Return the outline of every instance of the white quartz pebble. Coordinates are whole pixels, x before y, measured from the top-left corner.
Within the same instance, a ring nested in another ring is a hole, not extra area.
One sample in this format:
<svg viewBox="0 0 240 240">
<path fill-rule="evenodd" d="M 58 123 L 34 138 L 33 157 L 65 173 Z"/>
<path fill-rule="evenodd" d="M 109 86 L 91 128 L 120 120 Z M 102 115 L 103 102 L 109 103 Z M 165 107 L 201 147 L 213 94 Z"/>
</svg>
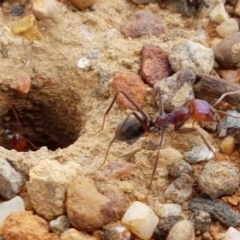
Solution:
<svg viewBox="0 0 240 240">
<path fill-rule="evenodd" d="M 158 217 L 149 206 L 145 204 L 138 201 L 136 201 L 132 203 L 132 204 L 127 210 L 124 215 L 121 221 L 123 225 L 125 225 L 129 230 L 140 238 L 144 240 L 149 240 L 151 237 L 159 221 Z"/>
<path fill-rule="evenodd" d="M 24 202 L 21 197 L 17 196 L 8 201 L 2 202 L 0 205 L 0 229 L 1 229 L 4 222 L 7 217 L 13 212 L 24 211 L 25 209 Z"/>
<path fill-rule="evenodd" d="M 238 32 L 239 30 L 238 22 L 235 19 L 231 18 L 226 21 L 222 23 L 218 26 L 217 26 L 216 30 L 219 35 L 224 38 L 232 34 L 233 33 Z"/>
<path fill-rule="evenodd" d="M 224 4 L 222 3 L 218 3 L 220 4 L 217 4 L 215 8 L 211 11 L 210 15 L 210 19 L 215 22 L 220 23 L 221 23 L 229 19 L 229 16 L 225 9 Z"/>
<path fill-rule="evenodd" d="M 225 234 L 225 239 L 223 240 L 239 240 L 240 238 L 240 231 L 239 231 L 232 227 L 228 228 L 228 229 Z"/>
</svg>

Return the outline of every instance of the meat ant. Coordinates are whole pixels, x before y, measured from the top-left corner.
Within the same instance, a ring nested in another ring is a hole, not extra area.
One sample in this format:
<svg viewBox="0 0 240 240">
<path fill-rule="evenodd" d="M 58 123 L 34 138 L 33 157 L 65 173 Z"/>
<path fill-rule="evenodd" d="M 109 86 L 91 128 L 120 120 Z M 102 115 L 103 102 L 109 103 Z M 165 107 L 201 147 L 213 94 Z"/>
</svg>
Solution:
<svg viewBox="0 0 240 240">
<path fill-rule="evenodd" d="M 165 114 L 164 112 L 161 89 L 158 86 L 156 94 L 158 97 L 158 112 L 155 120 L 152 120 L 144 111 L 124 90 L 120 89 L 117 91 L 110 105 L 104 114 L 102 126 L 100 130 L 97 133 L 103 130 L 107 114 L 108 114 L 120 93 L 124 95 L 129 102 L 135 107 L 138 112 L 131 112 L 123 122 L 119 124 L 116 129 L 115 134 L 113 138 L 110 142 L 106 151 L 105 157 L 103 162 L 100 167 L 97 168 L 97 170 L 101 168 L 106 162 L 109 151 L 111 146 L 115 140 L 119 140 L 124 141 L 132 140 L 138 138 L 146 132 L 153 133 L 160 132 L 160 138 L 157 147 L 157 154 L 152 173 L 147 195 L 150 193 L 153 179 L 157 168 L 160 151 L 163 141 L 164 133 L 171 124 L 173 125 L 173 130 L 178 133 L 184 133 L 197 132 L 204 142 L 210 151 L 214 153 L 214 151 L 210 145 L 202 134 L 198 129 L 194 127 L 182 128 L 188 119 L 192 118 L 194 124 L 194 121 L 199 123 L 206 122 L 214 122 L 219 120 L 218 112 L 227 115 L 231 115 L 223 111 L 217 110 L 214 107 L 220 103 L 225 97 L 232 94 L 239 93 L 240 91 L 237 91 L 225 93 L 219 98 L 213 106 L 204 100 L 196 99 L 189 100 L 181 106 L 176 108 L 172 112 Z"/>
<path fill-rule="evenodd" d="M 29 149 L 31 148 L 35 150 L 39 149 L 29 140 L 22 135 L 22 127 L 17 114 L 14 108 L 11 103 L 7 100 L 8 99 L 1 94 L 0 95 L 0 99 L 11 109 L 16 120 L 18 125 L 19 131 L 20 132 L 15 132 L 7 129 L 7 130 L 4 131 L 4 134 L 7 139 L 10 142 L 11 148 L 17 150 L 15 151 L 24 152 L 31 150 Z"/>
</svg>

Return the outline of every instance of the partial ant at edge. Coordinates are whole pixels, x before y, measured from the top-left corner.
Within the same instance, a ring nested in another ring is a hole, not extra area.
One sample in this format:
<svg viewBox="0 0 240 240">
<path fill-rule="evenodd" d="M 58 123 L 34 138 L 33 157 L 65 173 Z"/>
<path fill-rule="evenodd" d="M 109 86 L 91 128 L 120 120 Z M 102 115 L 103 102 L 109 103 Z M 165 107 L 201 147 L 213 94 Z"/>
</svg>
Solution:
<svg viewBox="0 0 240 240">
<path fill-rule="evenodd" d="M 146 112 L 123 90 L 119 89 L 116 93 L 111 103 L 108 108 L 104 114 L 102 126 L 98 133 L 104 129 L 105 122 L 107 114 L 109 113 L 113 105 L 116 101 L 119 94 L 123 94 L 126 99 L 136 108 L 136 111 L 131 112 L 122 123 L 120 123 L 116 129 L 115 134 L 113 138 L 110 142 L 107 148 L 103 162 L 96 170 L 100 169 L 105 165 L 109 151 L 111 146 L 115 140 L 126 141 L 137 139 L 147 132 L 150 133 L 160 133 L 159 141 L 157 147 L 157 154 L 152 173 L 150 183 L 149 182 L 147 197 L 150 193 L 154 176 L 157 168 L 160 152 L 162 146 L 164 134 L 167 128 L 172 124 L 173 126 L 173 130 L 178 133 L 184 133 L 197 132 L 202 139 L 205 144 L 211 152 L 215 155 L 214 151 L 211 146 L 199 130 L 193 126 L 194 127 L 188 128 L 182 128 L 186 121 L 191 118 L 194 122 L 204 123 L 202 122 L 214 122 L 219 121 L 219 113 L 237 118 L 237 117 L 229 114 L 223 111 L 217 110 L 215 108 L 226 96 L 238 93 L 240 92 L 240 90 L 231 92 L 225 93 L 218 99 L 214 105 L 210 105 L 207 101 L 199 99 L 193 99 L 186 102 L 181 106 L 166 114 L 164 112 L 161 88 L 157 88 L 158 108 L 158 112 L 156 117 L 154 120 L 150 118 Z"/>
</svg>

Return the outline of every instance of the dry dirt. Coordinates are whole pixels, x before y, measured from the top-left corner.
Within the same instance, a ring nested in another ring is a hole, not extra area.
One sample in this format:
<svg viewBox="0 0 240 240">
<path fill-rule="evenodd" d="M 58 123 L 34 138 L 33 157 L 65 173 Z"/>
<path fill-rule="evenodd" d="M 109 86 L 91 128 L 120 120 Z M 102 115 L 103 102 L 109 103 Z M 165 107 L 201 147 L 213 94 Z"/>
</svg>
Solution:
<svg viewBox="0 0 240 240">
<path fill-rule="evenodd" d="M 62 162 L 69 161 L 74 161 L 80 164 L 82 168 L 82 174 L 92 176 L 99 185 L 102 181 L 118 185 L 124 191 L 131 201 L 144 199 L 146 195 L 156 154 L 156 151 L 148 150 L 152 144 L 158 142 L 158 135 L 147 135 L 131 145 L 124 142 L 115 142 L 111 148 L 108 156 L 106 165 L 115 161 L 127 161 L 134 164 L 134 171 L 122 181 L 109 179 L 104 174 L 103 169 L 93 172 L 101 165 L 108 145 L 114 135 L 114 131 L 120 121 L 127 116 L 128 111 L 121 111 L 116 103 L 107 118 L 104 130 L 94 135 L 101 127 L 103 116 L 113 97 L 109 84 L 117 71 L 126 69 L 138 73 L 140 68 L 140 52 L 144 43 L 150 43 L 160 47 L 167 52 L 173 41 L 179 37 L 195 40 L 200 32 L 208 23 L 208 18 L 184 18 L 179 14 L 170 12 L 166 9 L 161 9 L 158 4 L 151 3 L 145 6 L 136 6 L 125 0 L 119 0 L 109 1 L 99 0 L 92 10 L 80 11 L 69 10 L 61 16 L 61 20 L 56 23 L 49 19 L 39 21 L 39 25 L 46 37 L 39 41 L 31 41 L 24 39 L 23 43 L 9 41 L 4 46 L 8 51 L 8 58 L 3 58 L 1 54 L 0 75 L 0 87 L 2 92 L 14 106 L 18 113 L 23 129 L 23 134 L 33 141 L 38 146 L 48 146 L 51 150 L 46 147 L 42 147 L 37 151 L 31 151 L 24 153 L 0 147 L 0 156 L 7 159 L 26 175 L 30 168 L 42 160 L 49 159 L 56 159 Z M 121 25 L 133 12 L 143 8 L 157 15 L 165 23 L 165 31 L 160 37 L 152 37 L 148 36 L 136 39 L 125 39 L 119 31 Z M 171 159 L 171 150 L 165 150 L 166 157 L 160 157 L 159 164 L 148 203 L 153 207 L 159 202 L 164 202 L 162 192 L 171 181 L 168 177 L 167 169 Z M 197 145 L 204 145 L 198 136 L 193 134 L 181 135 L 174 133 L 170 127 L 166 134 L 163 149 L 173 148 L 183 153 Z M 23 72 L 30 75 L 32 79 L 31 89 L 28 96 L 17 94 L 10 86 L 11 81 Z M 9 13 L 11 5 L 5 4 L 0 10 L 1 40 L 11 34 L 7 31 L 22 17 L 12 17 Z M 1 106 L 2 128 L 16 127 L 16 122 L 6 104 L 2 101 Z M 150 102 L 152 91 L 150 87 L 144 108 L 152 117 L 158 111 Z M 82 56 L 90 59 L 91 67 L 84 70 L 77 68 L 77 62 Z M 217 154 L 218 159 L 231 160 L 233 157 Z M 208 139 L 215 144 L 215 139 L 207 134 Z M 234 159 L 238 158 L 238 153 L 234 152 Z M 200 170 L 202 166 L 195 166 Z"/>
</svg>

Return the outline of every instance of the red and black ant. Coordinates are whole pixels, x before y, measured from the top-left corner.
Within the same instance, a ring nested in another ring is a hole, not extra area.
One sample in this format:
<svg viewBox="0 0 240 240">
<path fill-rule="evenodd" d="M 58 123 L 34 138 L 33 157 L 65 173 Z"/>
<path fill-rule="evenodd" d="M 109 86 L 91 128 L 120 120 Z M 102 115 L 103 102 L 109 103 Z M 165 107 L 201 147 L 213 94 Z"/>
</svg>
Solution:
<svg viewBox="0 0 240 240">
<path fill-rule="evenodd" d="M 0 93 L 0 98 L 12 111 L 17 122 L 19 130 L 19 132 L 15 132 L 10 130 L 6 130 L 5 129 L 4 134 L 6 138 L 10 143 L 11 149 L 15 149 L 16 151 L 23 152 L 29 151 L 30 149 L 37 150 L 38 148 L 29 140 L 23 136 L 22 131 L 21 123 L 20 122 L 17 114 L 14 108 L 11 103 L 7 100 L 8 99 L 1 94 Z"/>
<path fill-rule="evenodd" d="M 191 118 L 195 121 L 200 123 L 205 122 L 213 122 L 218 121 L 218 113 L 230 115 L 222 111 L 213 108 L 220 103 L 226 96 L 232 94 L 239 93 L 239 91 L 229 92 L 222 95 L 216 102 L 213 106 L 204 100 L 196 99 L 189 100 L 181 106 L 173 110 L 172 112 L 165 114 L 163 109 L 163 105 L 161 89 L 157 87 L 158 103 L 158 113 L 155 120 L 152 120 L 143 110 L 137 103 L 133 101 L 129 95 L 123 90 L 118 90 L 113 99 L 110 105 L 104 115 L 102 127 L 98 132 L 100 132 L 104 127 L 106 117 L 116 100 L 119 93 L 123 94 L 130 103 L 135 107 L 138 112 L 131 112 L 127 117 L 117 128 L 115 134 L 108 147 L 105 156 L 104 161 L 98 169 L 100 169 L 105 163 L 111 146 L 115 140 L 119 140 L 124 141 L 132 140 L 141 136 L 146 132 L 153 133 L 160 132 L 160 137 L 157 150 L 157 154 L 148 189 L 148 196 L 151 189 L 153 178 L 155 174 L 158 163 L 159 155 L 163 140 L 164 133 L 171 123 L 174 127 L 173 130 L 178 133 L 188 133 L 196 131 L 201 137 L 204 142 L 210 151 L 214 153 L 214 151 L 211 146 L 204 137 L 198 129 L 194 127 L 188 128 L 182 128 L 186 121 Z"/>
</svg>

